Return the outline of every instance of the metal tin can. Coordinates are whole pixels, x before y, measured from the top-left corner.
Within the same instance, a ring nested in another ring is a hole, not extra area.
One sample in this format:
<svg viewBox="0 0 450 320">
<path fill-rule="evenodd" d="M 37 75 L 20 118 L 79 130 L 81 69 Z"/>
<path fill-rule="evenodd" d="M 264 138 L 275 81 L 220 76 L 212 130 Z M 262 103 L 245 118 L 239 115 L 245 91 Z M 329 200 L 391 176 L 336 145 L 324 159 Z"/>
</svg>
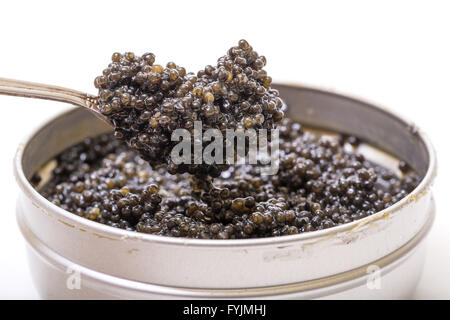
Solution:
<svg viewBox="0 0 450 320">
<path fill-rule="evenodd" d="M 86 110 L 77 109 L 64 113 L 40 127 L 19 147 L 14 164 L 15 175 L 21 191 L 17 205 L 17 220 L 27 243 L 27 248 L 33 279 L 42 298 L 129 298 L 134 299 L 157 298 L 186 298 L 197 299 L 220 298 L 398 298 L 407 297 L 414 289 L 421 273 L 425 250 L 424 239 L 432 225 L 435 211 L 431 188 L 436 172 L 436 157 L 432 146 L 425 134 L 411 123 L 388 111 L 361 100 L 317 89 L 293 85 L 275 85 L 289 107 L 289 116 L 308 126 L 355 135 L 394 156 L 406 160 L 423 177 L 418 187 L 406 197 L 389 208 L 357 221 L 324 230 L 296 235 L 270 238 L 237 240 L 209 240 L 174 238 L 132 232 L 103 225 L 74 215 L 49 202 L 36 191 L 29 181 L 34 172 L 63 150 L 86 137 L 96 135 L 110 130 Z"/>
</svg>

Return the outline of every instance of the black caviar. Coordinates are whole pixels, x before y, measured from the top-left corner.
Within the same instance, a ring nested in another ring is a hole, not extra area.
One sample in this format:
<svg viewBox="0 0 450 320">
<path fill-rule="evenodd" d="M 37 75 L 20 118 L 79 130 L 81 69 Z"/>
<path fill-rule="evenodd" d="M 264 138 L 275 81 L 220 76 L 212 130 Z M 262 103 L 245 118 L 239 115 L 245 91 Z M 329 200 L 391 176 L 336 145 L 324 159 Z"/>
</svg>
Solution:
<svg viewBox="0 0 450 320">
<path fill-rule="evenodd" d="M 219 129 L 224 133 L 226 129 L 273 129 L 285 117 L 282 110 L 283 104 L 277 90 L 271 88 L 272 79 L 263 68 L 266 64 L 266 58 L 260 55 L 244 40 L 240 40 L 237 46 L 230 48 L 225 56 L 219 58 L 215 66 L 208 65 L 196 74 L 187 72 L 184 68 L 170 62 L 164 67 L 155 63 L 155 56 L 152 52 L 139 56 L 131 52 L 112 54 L 112 61 L 95 80 L 95 85 L 99 90 L 99 104 L 101 112 L 109 118 L 115 127 L 115 137 L 124 140 L 154 167 L 163 164 L 168 164 L 168 172 L 173 174 L 188 172 L 192 174 L 215 177 L 227 168 L 226 164 L 183 164 L 176 164 L 171 160 L 170 153 L 178 141 L 171 141 L 172 131 L 181 128 L 194 132 L 194 121 L 201 121 L 203 131 L 210 128 Z"/>
<path fill-rule="evenodd" d="M 171 175 L 166 167 L 153 168 L 132 149 L 109 134 L 87 139 L 63 152 L 56 158 L 57 164 L 51 179 L 41 191 L 47 199 L 62 208 L 82 217 L 108 225 L 128 230 L 167 236 L 206 239 L 235 239 L 280 236 L 325 229 L 363 218 L 390 206 L 404 197 L 416 187 L 420 179 L 404 162 L 400 163 L 401 175 L 367 161 L 364 156 L 355 152 L 346 151 L 342 143 L 354 143 L 356 139 L 345 137 L 335 139 L 303 131 L 301 124 L 285 118 L 280 126 L 280 167 L 277 175 L 259 175 L 261 166 L 245 165 L 230 167 L 214 180 L 183 174 Z"/>
<path fill-rule="evenodd" d="M 171 61 L 164 67 L 155 63 L 155 56 L 151 53 L 138 56 L 131 52 L 113 54 L 111 63 L 94 82 L 99 91 L 99 105 L 102 113 L 108 117 L 115 127 L 114 138 L 112 134 L 89 138 L 63 152 L 56 158 L 57 164 L 51 179 L 41 190 L 42 194 L 53 203 L 70 212 L 94 221 L 127 230 L 167 236 L 206 239 L 242 239 L 288 235 L 330 228 L 366 217 L 390 206 L 404 197 L 418 185 L 419 177 L 404 161 L 399 163 L 400 176 L 368 161 L 360 154 L 345 149 L 346 144 L 355 148 L 361 143 L 357 137 L 340 135 L 337 139 L 303 131 L 301 124 L 284 117 L 284 106 L 277 90 L 271 88 L 271 79 L 263 69 L 266 63 L 265 57 L 257 54 L 244 39 L 237 46 L 229 49 L 226 55 L 218 59 L 216 66 L 207 66 L 194 75 Z M 169 155 L 178 141 L 170 141 L 175 129 L 187 129 L 194 136 L 195 121 L 201 121 L 203 132 L 210 128 L 218 129 L 225 135 L 226 129 L 279 129 L 280 139 L 279 169 L 277 175 L 262 175 L 262 165 L 238 165 L 230 167 L 224 164 L 176 164 Z"/>
</svg>

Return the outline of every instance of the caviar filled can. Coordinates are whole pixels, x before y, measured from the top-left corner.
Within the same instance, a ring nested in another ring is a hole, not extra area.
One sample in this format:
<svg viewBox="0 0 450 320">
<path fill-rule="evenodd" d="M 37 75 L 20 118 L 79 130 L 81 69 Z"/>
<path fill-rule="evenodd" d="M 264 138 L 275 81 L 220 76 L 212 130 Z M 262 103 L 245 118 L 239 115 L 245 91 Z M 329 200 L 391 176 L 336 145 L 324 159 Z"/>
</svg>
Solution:
<svg viewBox="0 0 450 320">
<path fill-rule="evenodd" d="M 371 145 L 394 157 L 405 160 L 421 177 L 420 184 L 404 198 L 388 208 L 360 220 L 327 229 L 294 235 L 267 238 L 235 240 L 213 240 L 174 238 L 140 233 L 109 227 L 72 214 L 49 202 L 35 189 L 30 181 L 33 175 L 66 148 L 82 140 L 111 130 L 90 113 L 80 109 L 65 112 L 41 126 L 19 147 L 14 164 L 15 175 L 21 190 L 17 204 L 17 219 L 27 244 L 27 249 L 33 280 L 41 297 L 57 299 L 75 298 L 86 299 L 223 299 L 256 298 L 260 299 L 379 298 L 406 298 L 413 292 L 421 273 L 425 255 L 425 239 L 433 223 L 435 211 L 431 187 L 436 173 L 436 158 L 434 150 L 426 135 L 412 123 L 384 109 L 359 99 L 305 86 L 274 84 L 289 107 L 288 116 L 308 127 L 356 136 Z"/>
</svg>

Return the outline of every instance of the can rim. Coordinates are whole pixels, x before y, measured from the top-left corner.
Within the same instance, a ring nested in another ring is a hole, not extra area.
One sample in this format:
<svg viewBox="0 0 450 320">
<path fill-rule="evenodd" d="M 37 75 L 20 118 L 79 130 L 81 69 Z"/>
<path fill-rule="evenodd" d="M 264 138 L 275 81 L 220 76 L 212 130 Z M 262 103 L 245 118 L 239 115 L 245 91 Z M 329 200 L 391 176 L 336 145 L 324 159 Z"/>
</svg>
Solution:
<svg viewBox="0 0 450 320">
<path fill-rule="evenodd" d="M 77 112 L 79 108 L 63 112 L 50 119 L 34 130 L 18 148 L 13 162 L 14 173 L 17 183 L 32 201 L 34 205 L 45 211 L 49 209 L 52 213 L 56 213 L 68 223 L 77 225 L 84 230 L 90 229 L 94 233 L 116 240 L 132 240 L 169 245 L 184 246 L 230 248 L 272 245 L 304 241 L 333 236 L 345 232 L 353 232 L 366 225 L 394 214 L 412 201 L 416 201 L 429 192 L 437 172 L 437 161 L 435 151 L 427 135 L 412 122 L 407 120 L 386 108 L 354 96 L 314 87 L 290 83 L 276 83 L 275 85 L 314 91 L 355 101 L 387 114 L 408 127 L 414 128 L 421 141 L 425 145 L 429 161 L 427 170 L 423 178 L 417 187 L 405 197 L 390 207 L 362 219 L 327 229 L 286 236 L 249 239 L 228 239 L 224 240 L 179 238 L 128 231 L 98 223 L 76 215 L 57 206 L 46 199 L 34 188 L 25 176 L 22 164 L 23 155 L 29 141 L 50 123 L 73 112 Z"/>
</svg>

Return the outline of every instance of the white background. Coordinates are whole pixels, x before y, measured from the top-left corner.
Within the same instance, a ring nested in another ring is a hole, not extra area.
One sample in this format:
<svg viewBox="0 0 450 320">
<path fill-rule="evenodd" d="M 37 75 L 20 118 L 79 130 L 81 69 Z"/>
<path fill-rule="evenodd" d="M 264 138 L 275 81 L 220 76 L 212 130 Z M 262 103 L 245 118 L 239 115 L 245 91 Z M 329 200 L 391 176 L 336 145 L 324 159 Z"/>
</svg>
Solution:
<svg viewBox="0 0 450 320">
<path fill-rule="evenodd" d="M 113 51 L 153 52 L 161 64 L 171 60 L 193 71 L 213 63 L 241 38 L 246 38 L 257 51 L 265 55 L 268 61 L 267 70 L 276 81 L 294 81 L 360 96 L 388 107 L 413 120 L 429 134 L 438 152 L 439 172 L 435 187 L 437 203 L 437 219 L 429 237 L 428 254 L 424 272 L 414 298 L 450 298 L 450 216 L 446 206 L 450 166 L 449 139 L 450 77 L 450 7 L 439 1 L 328 1 L 238 1 L 101 1 L 79 1 L 70 2 L 66 1 L 2 1 L 0 8 L 0 77 L 12 78 L 59 85 L 95 94 L 93 80 L 106 65 Z M 71 107 L 60 103 L 0 96 L 1 119 L 0 124 L 1 153 L 0 162 L 0 188 L 2 215 L 0 222 L 0 298 L 38 298 L 31 281 L 24 253 L 24 242 L 15 223 L 15 202 L 18 192 L 12 173 L 12 160 L 17 146 L 30 131 L 50 117 Z"/>
</svg>

